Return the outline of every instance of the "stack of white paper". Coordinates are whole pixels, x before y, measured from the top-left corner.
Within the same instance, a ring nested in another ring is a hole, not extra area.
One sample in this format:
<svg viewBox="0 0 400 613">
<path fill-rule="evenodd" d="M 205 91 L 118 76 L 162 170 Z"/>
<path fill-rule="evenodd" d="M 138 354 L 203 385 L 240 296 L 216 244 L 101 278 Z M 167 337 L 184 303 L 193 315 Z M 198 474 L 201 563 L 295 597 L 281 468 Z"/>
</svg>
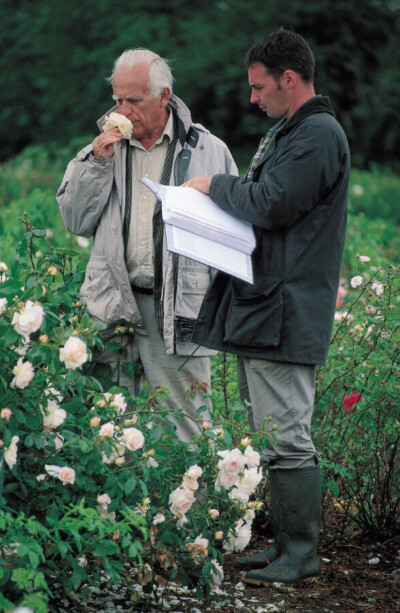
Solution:
<svg viewBox="0 0 400 613">
<path fill-rule="evenodd" d="M 165 225 L 168 249 L 216 268 L 252 283 L 253 279 L 251 260 L 251 254 L 255 246 L 255 237 L 251 224 L 235 217 L 219 208 L 208 196 L 192 188 L 162 185 L 145 178 L 140 179 L 156 196 L 162 202 L 162 214 Z"/>
</svg>

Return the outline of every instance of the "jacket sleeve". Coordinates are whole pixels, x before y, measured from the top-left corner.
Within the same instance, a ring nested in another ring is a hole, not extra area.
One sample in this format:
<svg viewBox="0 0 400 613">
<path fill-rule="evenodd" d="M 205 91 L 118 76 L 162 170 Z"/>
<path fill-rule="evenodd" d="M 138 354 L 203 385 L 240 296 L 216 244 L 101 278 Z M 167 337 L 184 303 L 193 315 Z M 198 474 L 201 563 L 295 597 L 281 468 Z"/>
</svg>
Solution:
<svg viewBox="0 0 400 613">
<path fill-rule="evenodd" d="M 278 152 L 273 166 L 269 170 L 261 169 L 260 180 L 253 181 L 221 174 L 213 177 L 210 190 L 210 196 L 223 209 L 261 228 L 273 230 L 291 227 L 297 220 L 315 207 L 322 200 L 326 201 L 340 174 L 340 167 L 346 163 L 346 154 L 339 133 L 327 126 L 309 124 L 305 123 L 299 126 L 282 146 L 282 150 Z"/>
<path fill-rule="evenodd" d="M 114 170 L 114 157 L 103 159 L 95 159 L 91 153 L 91 146 L 88 146 L 73 160 L 69 164 L 57 193 L 56 198 L 59 205 L 66 229 L 74 234 L 87 237 L 92 236 L 95 232 L 104 209 L 109 199 L 113 184 Z"/>
</svg>

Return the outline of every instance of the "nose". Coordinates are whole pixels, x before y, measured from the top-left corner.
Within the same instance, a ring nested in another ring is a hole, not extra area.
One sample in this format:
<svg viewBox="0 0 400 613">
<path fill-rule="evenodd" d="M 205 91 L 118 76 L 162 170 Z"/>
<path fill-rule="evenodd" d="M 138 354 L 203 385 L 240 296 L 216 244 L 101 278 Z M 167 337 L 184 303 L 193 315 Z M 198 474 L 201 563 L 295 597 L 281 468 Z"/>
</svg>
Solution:
<svg viewBox="0 0 400 613">
<path fill-rule="evenodd" d="M 124 116 L 128 116 L 130 112 L 130 106 L 128 102 L 124 100 L 120 103 L 119 107 L 120 113 L 124 115 Z"/>
<path fill-rule="evenodd" d="M 253 105 L 254 104 L 258 103 L 260 99 L 259 96 L 256 91 L 253 91 L 251 92 L 250 101 Z"/>
</svg>

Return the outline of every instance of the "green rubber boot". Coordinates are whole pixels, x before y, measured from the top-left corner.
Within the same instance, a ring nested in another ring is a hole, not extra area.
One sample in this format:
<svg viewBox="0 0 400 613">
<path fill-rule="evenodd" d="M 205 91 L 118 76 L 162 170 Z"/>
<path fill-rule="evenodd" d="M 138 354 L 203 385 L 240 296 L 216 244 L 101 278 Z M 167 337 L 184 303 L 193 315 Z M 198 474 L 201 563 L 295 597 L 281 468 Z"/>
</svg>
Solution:
<svg viewBox="0 0 400 613">
<path fill-rule="evenodd" d="M 279 557 L 281 550 L 279 530 L 278 497 L 276 478 L 276 471 L 269 470 L 269 477 L 270 507 L 271 509 L 272 523 L 274 534 L 274 542 L 268 549 L 260 551 L 251 556 L 240 557 L 236 559 L 235 564 L 237 568 L 249 570 L 263 568 L 274 561 Z"/>
<path fill-rule="evenodd" d="M 276 483 L 279 494 L 278 499 L 279 532 L 280 536 L 281 552 L 278 558 L 263 569 L 252 570 L 243 577 L 243 581 L 247 584 L 261 586 L 267 586 L 275 582 L 287 584 L 295 584 L 309 577 L 319 576 L 320 572 L 320 566 L 317 554 L 317 549 L 320 525 L 321 507 L 321 491 L 319 466 L 300 469 L 288 470 L 276 469 Z"/>
</svg>

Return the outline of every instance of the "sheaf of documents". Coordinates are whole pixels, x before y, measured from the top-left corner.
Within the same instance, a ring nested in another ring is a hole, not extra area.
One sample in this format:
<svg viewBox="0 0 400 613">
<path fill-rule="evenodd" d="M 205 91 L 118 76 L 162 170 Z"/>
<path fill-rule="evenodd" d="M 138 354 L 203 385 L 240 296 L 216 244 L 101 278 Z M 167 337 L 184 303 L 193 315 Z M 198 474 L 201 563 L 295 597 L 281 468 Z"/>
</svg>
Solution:
<svg viewBox="0 0 400 613">
<path fill-rule="evenodd" d="M 154 193 L 162 205 L 162 214 L 165 226 L 167 241 L 167 249 L 206 264 L 249 282 L 253 284 L 253 275 L 251 259 L 251 254 L 255 247 L 255 238 L 253 229 L 251 224 L 235 217 L 219 208 L 208 196 L 192 188 L 162 185 L 144 177 L 140 180 Z"/>
</svg>

